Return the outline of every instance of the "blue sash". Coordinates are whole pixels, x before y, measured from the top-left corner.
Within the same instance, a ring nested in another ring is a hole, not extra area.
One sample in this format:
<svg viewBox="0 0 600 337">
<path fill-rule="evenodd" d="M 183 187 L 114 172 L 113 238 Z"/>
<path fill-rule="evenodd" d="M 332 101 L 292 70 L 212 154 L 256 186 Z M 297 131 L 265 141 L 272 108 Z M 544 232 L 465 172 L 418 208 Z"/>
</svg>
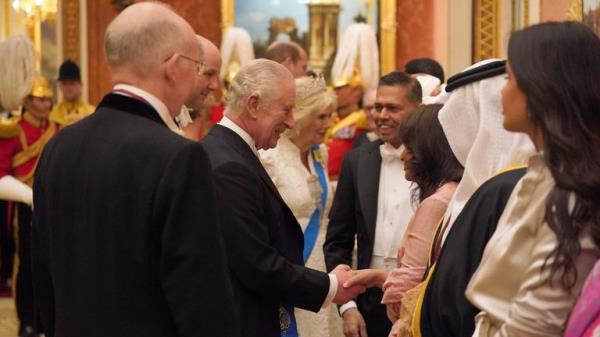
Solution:
<svg viewBox="0 0 600 337">
<path fill-rule="evenodd" d="M 304 235 L 304 247 L 303 254 L 304 262 L 306 263 L 312 252 L 317 239 L 320 225 L 322 212 L 324 211 L 327 199 L 327 182 L 324 169 L 320 162 L 315 158 L 315 154 L 319 149 L 319 145 L 313 145 L 310 152 L 313 160 L 314 167 L 316 172 L 322 189 L 320 206 L 315 209 L 305 230 Z"/>
<path fill-rule="evenodd" d="M 310 256 L 315 245 L 319 230 L 322 212 L 325 208 L 327 197 L 327 182 L 324 169 L 320 162 L 315 159 L 315 152 L 319 150 L 319 145 L 315 145 L 311 147 L 311 154 L 315 170 L 317 174 L 322 190 L 320 203 L 311 216 L 310 220 L 304 233 L 304 247 L 303 254 L 304 262 L 306 262 Z M 289 305 L 283 305 L 280 309 L 280 323 L 282 327 L 280 337 L 299 337 L 299 335 L 293 307 Z"/>
</svg>

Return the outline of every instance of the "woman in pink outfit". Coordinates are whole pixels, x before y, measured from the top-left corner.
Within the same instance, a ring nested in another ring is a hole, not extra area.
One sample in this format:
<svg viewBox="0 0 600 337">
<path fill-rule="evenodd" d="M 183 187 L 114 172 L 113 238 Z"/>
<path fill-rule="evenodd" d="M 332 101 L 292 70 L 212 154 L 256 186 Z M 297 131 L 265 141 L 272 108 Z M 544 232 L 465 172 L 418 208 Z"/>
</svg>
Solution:
<svg viewBox="0 0 600 337">
<path fill-rule="evenodd" d="M 463 168 L 454 155 L 444 134 L 438 118 L 438 113 L 442 106 L 441 104 L 423 105 L 404 120 L 399 131 L 404 148 L 402 155 L 406 179 L 415 183 L 413 191 L 413 201 L 419 203 L 402 239 L 397 258 L 397 268 L 388 274 L 385 270 L 367 269 L 355 271 L 353 277 L 344 285 L 361 284 L 367 287 L 378 287 L 384 290 L 382 303 L 387 304 L 388 316 L 392 322 L 396 322 L 400 315 L 401 304 L 406 292 L 418 285 L 423 279 L 429 255 L 429 250 L 437 227 L 462 176 Z M 399 326 L 395 323 L 391 335 L 396 336 Z"/>
</svg>

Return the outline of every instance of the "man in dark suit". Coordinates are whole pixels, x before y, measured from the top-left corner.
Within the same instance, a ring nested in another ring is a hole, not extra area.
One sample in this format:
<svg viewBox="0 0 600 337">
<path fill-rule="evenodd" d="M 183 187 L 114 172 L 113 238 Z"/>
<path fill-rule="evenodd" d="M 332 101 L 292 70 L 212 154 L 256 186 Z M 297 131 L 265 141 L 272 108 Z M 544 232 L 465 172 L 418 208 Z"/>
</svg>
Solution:
<svg viewBox="0 0 600 337">
<path fill-rule="evenodd" d="M 105 96 L 92 115 L 64 129 L 47 145 L 36 171 L 34 190 L 35 210 L 33 228 L 33 277 L 37 304 L 41 312 L 41 322 L 46 336 L 113 336 L 238 336 L 234 333 L 232 290 L 217 219 L 208 158 L 201 146 L 182 137 L 173 117 L 178 115 L 184 102 L 199 89 L 196 77 L 201 76 L 202 54 L 191 26 L 164 5 L 148 2 L 131 5 L 110 23 L 105 34 L 105 50 L 114 85 L 112 92 Z"/>
<path fill-rule="evenodd" d="M 375 102 L 375 121 L 377 133 L 381 140 L 364 145 L 349 152 L 344 158 L 335 196 L 329 216 L 330 221 L 324 246 L 325 259 L 328 270 L 339 264 L 351 264 L 355 241 L 357 241 L 357 269 L 373 268 L 389 270 L 396 267 L 396 256 L 403 233 L 412 214 L 410 184 L 404 177 L 403 162 L 399 159 L 402 149 L 397 136 L 397 128 L 406 116 L 420 105 L 422 93 L 418 82 L 405 73 L 393 72 L 382 77 L 379 82 Z M 382 294 L 381 289 L 371 288 L 357 298 L 356 302 L 351 302 L 341 306 L 340 311 L 344 321 L 344 333 L 350 337 L 387 337 L 392 324 L 387 317 L 385 306 L 381 304 Z"/>
<path fill-rule="evenodd" d="M 296 332 L 293 307 L 316 311 L 332 302 L 345 303 L 360 291 L 360 287 L 345 289 L 342 285 L 350 275 L 350 266 L 338 266 L 329 274 L 303 267 L 303 233 L 293 214 L 281 197 L 258 158 L 257 149 L 275 148 L 280 135 L 294 124 L 292 112 L 294 106 L 295 88 L 292 75 L 286 68 L 273 61 L 259 58 L 241 68 L 232 81 L 229 89 L 228 104 L 222 121 L 213 127 L 209 133 L 201 142 L 209 154 L 218 197 L 218 211 L 222 221 L 224 238 L 238 312 L 241 334 L 246 337 L 262 337 L 291 336 Z"/>
</svg>

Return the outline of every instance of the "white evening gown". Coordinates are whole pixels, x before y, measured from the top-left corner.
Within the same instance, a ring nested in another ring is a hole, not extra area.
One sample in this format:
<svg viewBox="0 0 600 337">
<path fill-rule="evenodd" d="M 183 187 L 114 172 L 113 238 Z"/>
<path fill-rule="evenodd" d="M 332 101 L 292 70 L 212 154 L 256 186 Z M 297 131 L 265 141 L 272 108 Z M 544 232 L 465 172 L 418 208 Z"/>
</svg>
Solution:
<svg viewBox="0 0 600 337">
<path fill-rule="evenodd" d="M 321 212 L 321 220 L 317 237 L 314 247 L 308 260 L 304 265 L 315 270 L 326 271 L 323 249 L 327 228 L 328 214 L 333 197 L 327 174 L 327 152 L 325 146 L 321 145 L 316 149 L 309 152 L 308 160 L 310 171 L 302 164 L 299 148 L 288 138 L 283 135 L 274 149 L 260 152 L 262 162 L 282 197 L 293 213 L 301 226 L 304 232 L 316 207 L 321 204 L 321 197 L 322 189 L 315 169 L 313 157 L 320 163 L 324 171 L 324 175 L 327 180 L 327 199 L 325 207 Z M 337 307 L 333 304 L 317 313 L 296 308 L 295 311 L 300 337 L 343 337 L 342 326 L 342 321 L 337 312 Z"/>
</svg>

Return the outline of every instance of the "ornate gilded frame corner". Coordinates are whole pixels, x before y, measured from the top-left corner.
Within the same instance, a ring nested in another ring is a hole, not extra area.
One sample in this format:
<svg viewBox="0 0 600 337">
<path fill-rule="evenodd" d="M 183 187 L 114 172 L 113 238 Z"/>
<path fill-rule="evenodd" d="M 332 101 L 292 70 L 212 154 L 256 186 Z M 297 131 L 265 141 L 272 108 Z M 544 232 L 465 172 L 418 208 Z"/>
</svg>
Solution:
<svg viewBox="0 0 600 337">
<path fill-rule="evenodd" d="M 380 60 L 381 64 L 380 69 L 381 74 L 385 74 L 397 69 L 396 61 L 396 31 L 397 33 L 396 1 L 383 0 L 379 2 L 380 26 Z"/>
<path fill-rule="evenodd" d="M 62 24 L 63 46 L 63 59 L 67 60 L 68 59 L 80 64 L 80 27 L 81 22 L 80 17 L 80 0 L 62 0 Z"/>
<path fill-rule="evenodd" d="M 566 16 L 567 20 L 573 21 L 577 21 L 582 22 L 583 20 L 583 0 L 571 0 L 568 11 L 567 10 Z"/>
<path fill-rule="evenodd" d="M 499 0 L 474 0 L 474 30 L 473 42 L 474 46 L 473 51 L 473 60 L 475 63 L 484 59 L 498 57 L 499 53 Z"/>
</svg>

